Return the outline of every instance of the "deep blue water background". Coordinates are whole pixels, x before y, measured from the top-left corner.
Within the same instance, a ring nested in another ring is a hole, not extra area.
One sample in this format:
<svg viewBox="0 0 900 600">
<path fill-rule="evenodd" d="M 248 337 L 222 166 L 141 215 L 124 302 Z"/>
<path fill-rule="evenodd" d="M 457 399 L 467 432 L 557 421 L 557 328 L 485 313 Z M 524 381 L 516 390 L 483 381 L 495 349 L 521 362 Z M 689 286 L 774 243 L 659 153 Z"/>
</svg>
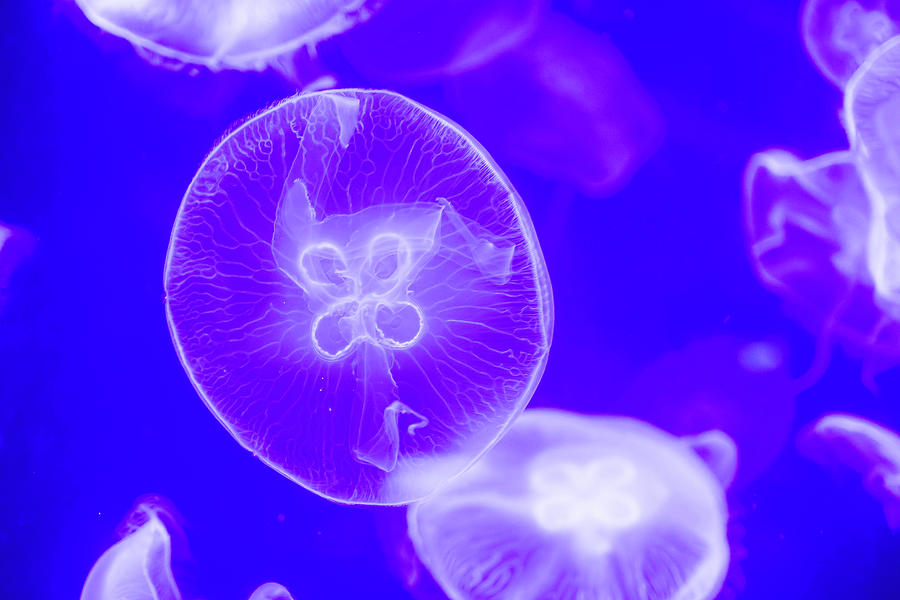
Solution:
<svg viewBox="0 0 900 600">
<path fill-rule="evenodd" d="M 192 559 L 181 567 L 182 590 L 210 600 L 243 599 L 262 581 L 277 580 L 298 598 L 405 598 L 408 594 L 391 566 L 393 544 L 385 541 L 387 511 L 332 505 L 286 480 L 242 450 L 210 414 L 191 387 L 172 348 L 164 317 L 162 270 L 171 224 L 184 191 L 204 155 L 232 122 L 294 91 L 275 74 L 169 72 L 149 66 L 121 40 L 101 35 L 69 6 L 38 0 L 5 5 L 2 38 L 0 220 L 27 228 L 39 239 L 34 253 L 14 277 L 0 323 L 0 598 L 76 598 L 92 563 L 117 539 L 115 529 L 141 494 L 158 493 L 172 501 L 182 516 Z M 787 316 L 779 299 L 758 284 L 745 250 L 740 211 L 740 179 L 751 152 L 778 145 L 811 157 L 847 144 L 837 116 L 841 95 L 817 73 L 804 52 L 798 32 L 799 2 L 788 0 L 664 2 L 611 0 L 595 11 L 580 12 L 581 22 L 608 33 L 662 108 L 668 126 L 664 144 L 622 192 L 604 201 L 582 197 L 567 187 L 502 163 L 532 213 L 553 281 L 557 316 L 551 361 L 532 404 L 600 413 L 614 405 L 641 370 L 669 351 L 708 336 L 779 336 L 797 374 L 809 360 L 816 340 Z M 836 482 L 787 446 L 771 469 L 754 482 L 731 491 L 735 560 L 722 598 L 785 599 L 900 599 L 900 540 L 889 532 L 878 506 L 855 481 Z M 860 362 L 836 350 L 829 370 L 817 385 L 797 397 L 795 430 L 828 410 L 854 411 L 900 428 L 900 378 L 888 371 L 876 396 L 860 383 Z M 398 90 L 456 119 L 439 86 Z M 346 69 L 327 44 L 322 50 L 348 84 L 372 85 Z M 555 8 L 573 13 L 574 7 L 560 1 Z"/>
</svg>

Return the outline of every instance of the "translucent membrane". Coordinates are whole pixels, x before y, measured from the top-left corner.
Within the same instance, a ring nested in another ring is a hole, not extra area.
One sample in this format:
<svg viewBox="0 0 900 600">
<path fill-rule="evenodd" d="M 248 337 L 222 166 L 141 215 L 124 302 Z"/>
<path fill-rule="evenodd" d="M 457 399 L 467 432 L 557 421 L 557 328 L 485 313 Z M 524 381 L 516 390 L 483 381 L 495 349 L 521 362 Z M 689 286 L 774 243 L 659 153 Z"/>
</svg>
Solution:
<svg viewBox="0 0 900 600">
<path fill-rule="evenodd" d="M 100 28 L 129 41 L 149 59 L 172 66 L 187 64 L 204 65 L 214 70 L 225 68 L 245 70 L 259 70 L 305 46 L 313 46 L 318 42 L 346 30 L 366 14 L 366 0 L 76 0 L 87 17 Z"/>
<path fill-rule="evenodd" d="M 720 588 L 730 559 L 725 529 L 728 516 L 722 484 L 693 450 L 698 448 L 718 466 L 735 463 L 734 447 L 721 432 L 681 440 L 640 421 L 614 417 L 590 417 L 550 410 L 527 410 L 510 431 L 477 465 L 429 498 L 410 507 L 408 514 L 409 532 L 418 556 L 452 599 L 637 598 L 648 599 L 712 599 Z M 728 479 L 731 470 L 727 467 L 720 472 Z"/>
<path fill-rule="evenodd" d="M 804 453 L 821 464 L 831 467 L 839 466 L 849 468 L 861 477 L 866 490 L 882 503 L 888 523 L 895 530 L 900 528 L 900 436 L 894 431 L 861 417 L 844 414 L 830 414 L 821 418 L 804 432 L 799 441 L 799 446 Z"/>
<path fill-rule="evenodd" d="M 551 15 L 542 20 L 532 35 L 525 41 L 480 69 L 466 73 L 453 81 L 451 100 L 464 123 L 491 148 L 503 153 L 505 159 L 549 177 L 566 181 L 588 195 L 596 197 L 609 196 L 624 187 L 639 169 L 659 148 L 664 134 L 664 120 L 657 104 L 635 75 L 628 63 L 608 37 L 597 34 L 560 15 Z M 515 101 L 510 103 L 510 90 L 516 90 Z"/>
<path fill-rule="evenodd" d="M 138 505 L 129 517 L 121 540 L 106 551 L 95 564 L 88 576 L 82 591 L 81 600 L 180 600 L 182 597 L 171 571 L 171 538 L 160 517 L 160 507 L 149 501 Z"/>
<path fill-rule="evenodd" d="M 803 161 L 778 149 L 753 156 L 745 176 L 746 217 L 752 257 L 763 281 L 802 307 L 828 330 L 835 330 L 855 344 L 894 357 L 900 355 L 900 275 L 900 184 L 900 137 L 893 132 L 900 116 L 900 36 L 890 40 L 871 53 L 846 85 L 844 114 L 850 149 Z"/>
<path fill-rule="evenodd" d="M 856 70 L 873 50 L 886 40 L 900 32 L 896 22 L 900 12 L 900 2 L 894 0 L 807 0 L 803 8 L 801 29 L 804 43 L 810 56 L 823 75 L 836 85 L 843 88 Z"/>
<path fill-rule="evenodd" d="M 535 234 L 520 198 L 484 151 L 458 127 L 419 105 L 390 92 L 347 90 L 303 95 L 289 99 L 242 124 L 213 149 L 188 189 L 173 230 L 165 277 L 169 323 L 182 362 L 207 405 L 243 446 L 296 482 L 335 501 L 397 505 L 421 498 L 461 471 L 498 438 L 529 399 L 542 374 L 550 344 L 552 309 L 549 281 Z"/>
</svg>

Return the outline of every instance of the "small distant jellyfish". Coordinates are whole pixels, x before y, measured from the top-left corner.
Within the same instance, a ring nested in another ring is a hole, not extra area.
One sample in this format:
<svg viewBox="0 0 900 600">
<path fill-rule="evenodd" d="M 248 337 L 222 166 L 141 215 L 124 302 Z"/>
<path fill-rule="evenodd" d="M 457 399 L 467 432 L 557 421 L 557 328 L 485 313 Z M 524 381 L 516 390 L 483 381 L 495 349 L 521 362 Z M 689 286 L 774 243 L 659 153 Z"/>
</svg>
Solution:
<svg viewBox="0 0 900 600">
<path fill-rule="evenodd" d="M 75 0 L 88 19 L 103 30 L 127 40 L 146 58 L 157 64 L 174 68 L 189 65 L 204 66 L 214 71 L 223 69 L 262 70 L 269 66 L 287 65 L 284 60 L 303 48 L 314 49 L 317 43 L 344 31 L 369 15 L 377 3 L 366 0 Z"/>
<path fill-rule="evenodd" d="M 122 539 L 106 551 L 95 564 L 88 576 L 82 591 L 81 600 L 181 600 L 182 596 L 176 583 L 171 568 L 171 537 L 160 515 L 165 515 L 165 508 L 158 502 L 149 499 L 138 504 L 125 523 Z"/>
<path fill-rule="evenodd" d="M 204 401 L 240 444 L 290 479 L 329 499 L 346 503 L 401 504 L 422 498 L 469 466 L 503 431 L 529 400 L 543 372 L 550 346 L 552 319 L 550 284 L 536 236 L 521 199 L 495 164 L 472 138 L 446 119 L 394 92 L 346 90 L 299 95 L 259 114 L 228 134 L 206 159 L 186 193 L 173 229 L 165 273 L 166 305 L 171 332 L 182 363 Z"/>
<path fill-rule="evenodd" d="M 277 583 L 270 582 L 264 584 L 255 590 L 251 595 L 249 600 L 294 600 L 288 590 L 283 586 Z"/>
<path fill-rule="evenodd" d="M 660 108 L 608 36 L 597 34 L 558 14 L 546 16 L 527 40 L 479 69 L 464 73 L 448 83 L 450 102 L 464 124 L 506 160 L 544 176 L 565 182 L 589 197 L 608 197 L 621 190 L 662 144 L 665 126 Z M 515 90 L 515 102 L 510 102 L 510 90 Z"/>
<path fill-rule="evenodd" d="M 726 539 L 727 510 L 722 483 L 694 451 L 695 443 L 720 466 L 733 462 L 733 446 L 718 435 L 680 440 L 643 422 L 621 417 L 591 417 L 551 410 L 529 410 L 477 465 L 431 497 L 410 507 L 408 514 L 409 534 L 420 558 L 450 598 L 456 600 L 502 598 L 532 599 L 549 598 L 583 598 L 712 599 L 722 586 L 731 553 Z"/>
<path fill-rule="evenodd" d="M 343 54 L 353 67 L 372 80 L 382 82 L 423 83 L 457 75 L 480 67 L 526 42 L 547 12 L 548 0 L 457 0 L 453 2 L 438 0 L 391 0 L 370 20 L 341 37 L 337 42 Z"/>
<path fill-rule="evenodd" d="M 891 37 L 900 33 L 897 20 L 900 15 L 900 2 L 895 0 L 807 0 L 803 8 L 801 29 L 805 46 L 814 63 L 826 78 L 842 89 L 856 70 L 873 50 Z"/>
<path fill-rule="evenodd" d="M 832 333 L 889 365 L 900 357 L 900 196 L 900 153 L 900 138 L 893 127 L 900 117 L 900 90 L 895 83 L 900 74 L 900 36 L 877 48 L 847 83 L 843 115 L 851 148 L 803 161 L 786 152 L 774 149 L 753 156 L 745 174 L 745 203 L 748 237 L 757 272 L 765 283 L 797 305 L 828 334 Z"/>
<path fill-rule="evenodd" d="M 861 477 L 866 491 L 882 503 L 885 515 L 889 525 L 895 531 L 900 529 L 900 434 L 887 428 L 860 417 L 846 414 L 830 414 L 821 418 L 805 431 L 798 441 L 801 451 L 818 463 L 831 467 L 843 467 L 851 470 Z"/>
<path fill-rule="evenodd" d="M 25 258 L 33 251 L 35 242 L 34 237 L 22 228 L 0 222 L 0 309 L 1 311 L 6 297 L 10 279 Z"/>
</svg>

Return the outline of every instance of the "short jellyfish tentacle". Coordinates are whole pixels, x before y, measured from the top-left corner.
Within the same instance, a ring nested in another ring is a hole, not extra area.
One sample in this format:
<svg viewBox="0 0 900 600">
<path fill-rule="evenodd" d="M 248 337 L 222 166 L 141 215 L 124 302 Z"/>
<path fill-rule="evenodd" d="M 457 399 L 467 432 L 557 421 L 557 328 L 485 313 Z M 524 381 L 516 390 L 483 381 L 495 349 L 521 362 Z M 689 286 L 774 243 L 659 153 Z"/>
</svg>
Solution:
<svg viewBox="0 0 900 600">
<path fill-rule="evenodd" d="M 515 251 L 515 245 L 505 245 L 473 221 L 463 218 L 453 207 L 448 200 L 441 198 L 437 200 L 444 208 L 444 213 L 452 225 L 454 230 L 461 235 L 476 265 L 481 272 L 501 284 L 506 283 L 511 277 L 512 261 Z"/>
<path fill-rule="evenodd" d="M 391 372 L 391 352 L 368 341 L 362 344 L 357 353 L 356 371 L 358 391 L 357 399 L 353 407 L 351 424 L 353 428 L 351 449 L 356 460 L 372 465 L 386 472 L 391 472 L 396 468 L 400 447 L 400 437 L 399 418 L 401 414 L 412 414 L 418 421 L 408 427 L 409 434 L 428 424 L 428 420 L 399 400 L 398 388 Z"/>
</svg>

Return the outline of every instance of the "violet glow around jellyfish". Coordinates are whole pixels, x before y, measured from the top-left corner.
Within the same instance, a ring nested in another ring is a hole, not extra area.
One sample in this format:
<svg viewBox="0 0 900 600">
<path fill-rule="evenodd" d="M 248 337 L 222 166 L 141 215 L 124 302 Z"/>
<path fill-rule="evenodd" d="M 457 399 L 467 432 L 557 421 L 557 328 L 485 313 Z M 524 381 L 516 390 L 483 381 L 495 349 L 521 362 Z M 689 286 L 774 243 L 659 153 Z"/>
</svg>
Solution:
<svg viewBox="0 0 900 600">
<path fill-rule="evenodd" d="M 212 70 L 228 69 L 261 70 L 304 47 L 313 48 L 316 43 L 346 30 L 368 15 L 372 2 L 364 0 L 76 0 L 86 17 L 101 29 L 127 40 L 146 58 L 164 66 L 203 65 Z"/>
<path fill-rule="evenodd" d="M 722 484 L 694 450 L 700 448 L 726 478 L 733 472 L 734 446 L 722 433 L 679 439 L 642 422 L 622 417 L 585 416 L 553 410 L 527 410 L 501 441 L 474 467 L 427 499 L 411 506 L 408 512 L 409 534 L 420 558 L 450 598 L 457 600 L 501 598 L 533 599 L 624 598 L 703 600 L 713 598 L 721 587 L 730 560 L 726 538 L 727 510 Z"/>
<path fill-rule="evenodd" d="M 860 417 L 843 414 L 830 414 L 821 418 L 806 430 L 798 441 L 801 451 L 818 463 L 831 467 L 846 467 L 861 477 L 866 490 L 882 503 L 889 526 L 896 531 L 900 528 L 900 435 L 887 428 Z"/>
<path fill-rule="evenodd" d="M 851 148 L 803 161 L 784 151 L 774 150 L 757 154 L 750 160 L 745 177 L 745 216 L 753 261 L 762 280 L 815 318 L 827 333 L 834 332 L 853 345 L 894 361 L 900 357 L 900 227 L 900 139 L 893 125 L 900 116 L 900 87 L 895 83 L 900 75 L 900 37 L 893 38 L 874 51 L 852 77 L 846 86 L 843 115 Z"/>
<path fill-rule="evenodd" d="M 812 60 L 825 77 L 842 89 L 856 70 L 874 49 L 891 37 L 900 33 L 896 18 L 900 17 L 900 0 L 807 0 L 803 8 L 801 28 L 804 43 Z"/>
<path fill-rule="evenodd" d="M 550 283 L 535 233 L 521 199 L 484 150 L 453 123 L 406 98 L 390 92 L 346 90 L 294 96 L 249 120 L 226 136 L 205 160 L 184 198 L 172 234 L 165 275 L 170 330 L 183 365 L 204 401 L 240 444 L 287 477 L 329 499 L 348 503 L 399 504 L 422 498 L 465 469 L 500 436 L 530 398 L 542 374 L 550 346 L 552 318 Z"/>
</svg>

